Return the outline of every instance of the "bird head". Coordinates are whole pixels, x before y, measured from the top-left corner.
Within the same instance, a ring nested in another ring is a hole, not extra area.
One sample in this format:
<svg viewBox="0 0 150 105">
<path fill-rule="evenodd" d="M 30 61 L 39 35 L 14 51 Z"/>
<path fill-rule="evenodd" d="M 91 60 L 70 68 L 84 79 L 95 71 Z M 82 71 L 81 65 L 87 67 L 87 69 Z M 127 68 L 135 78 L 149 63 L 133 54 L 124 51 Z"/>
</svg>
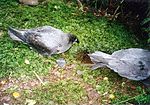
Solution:
<svg viewBox="0 0 150 105">
<path fill-rule="evenodd" d="M 79 43 L 79 41 L 77 37 L 77 36 L 74 35 L 69 33 L 68 35 L 69 37 L 69 43 Z"/>
</svg>

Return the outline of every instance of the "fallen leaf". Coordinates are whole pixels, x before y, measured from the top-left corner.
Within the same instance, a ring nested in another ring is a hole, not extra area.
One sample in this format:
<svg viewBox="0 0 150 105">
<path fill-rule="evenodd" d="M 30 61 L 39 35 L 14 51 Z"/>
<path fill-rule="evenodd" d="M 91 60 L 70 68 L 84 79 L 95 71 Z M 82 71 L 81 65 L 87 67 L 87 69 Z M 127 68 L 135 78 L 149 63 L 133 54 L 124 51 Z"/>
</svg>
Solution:
<svg viewBox="0 0 150 105">
<path fill-rule="evenodd" d="M 29 64 L 28 65 L 30 64 L 29 60 L 25 59 L 25 64 Z"/>
<path fill-rule="evenodd" d="M 114 99 L 116 97 L 112 94 L 110 94 L 109 97 L 110 99 Z"/>
<path fill-rule="evenodd" d="M 14 92 L 13 95 L 14 98 L 19 98 L 20 97 L 20 93 L 16 92 Z"/>
<path fill-rule="evenodd" d="M 28 105 L 35 105 L 36 103 L 36 101 L 34 100 L 28 99 L 27 98 L 25 103 Z"/>
</svg>

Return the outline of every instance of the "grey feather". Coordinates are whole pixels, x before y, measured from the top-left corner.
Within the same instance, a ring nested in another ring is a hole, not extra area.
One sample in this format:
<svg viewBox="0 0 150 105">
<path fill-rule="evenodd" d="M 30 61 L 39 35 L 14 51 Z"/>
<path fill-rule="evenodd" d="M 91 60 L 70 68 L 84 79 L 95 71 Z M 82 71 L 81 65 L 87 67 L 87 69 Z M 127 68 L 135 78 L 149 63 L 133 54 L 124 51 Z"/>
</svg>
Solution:
<svg viewBox="0 0 150 105">
<path fill-rule="evenodd" d="M 138 80 L 136 81 L 147 79 L 149 76 L 150 78 L 150 51 L 142 49 L 136 48 L 129 48 L 131 49 L 120 50 L 115 52 L 111 55 L 109 55 L 99 51 L 100 52 L 97 52 L 90 54 L 89 55 L 91 59 L 96 65 L 100 63 L 101 64 L 105 65 L 109 68 L 118 73 L 120 76 L 125 77 L 132 80 Z M 100 66 L 101 68 L 101 65 Z"/>
<path fill-rule="evenodd" d="M 71 47 L 73 43 L 77 41 L 77 37 L 73 35 L 68 33 L 64 33 L 64 32 L 60 30 L 50 26 L 42 26 L 44 27 L 33 28 L 35 29 L 18 30 L 13 28 L 9 28 L 8 33 L 13 40 L 21 41 L 29 45 L 35 49 L 40 53 L 43 55 L 51 56 L 53 54 L 57 54 L 62 53 L 66 51 Z"/>
<path fill-rule="evenodd" d="M 24 35 L 24 31 L 19 30 L 21 31 L 15 29 L 11 27 L 9 27 L 8 32 L 8 33 L 12 39 L 18 41 L 22 41 L 23 42 L 24 41 L 25 43 L 25 37 L 22 35 Z"/>
</svg>

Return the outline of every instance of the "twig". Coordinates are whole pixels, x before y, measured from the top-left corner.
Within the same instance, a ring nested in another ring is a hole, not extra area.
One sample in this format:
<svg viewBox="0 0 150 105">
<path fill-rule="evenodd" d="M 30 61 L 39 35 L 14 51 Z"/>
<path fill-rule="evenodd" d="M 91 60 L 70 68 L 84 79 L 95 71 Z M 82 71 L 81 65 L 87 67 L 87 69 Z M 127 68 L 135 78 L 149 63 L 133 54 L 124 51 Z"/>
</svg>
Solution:
<svg viewBox="0 0 150 105">
<path fill-rule="evenodd" d="M 33 72 L 37 78 L 41 83 L 43 85 L 44 85 L 43 81 L 41 79 L 35 71 L 33 71 Z"/>
<path fill-rule="evenodd" d="M 80 0 L 77 0 L 78 5 L 81 10 L 82 12 L 83 10 L 83 6 Z"/>
<path fill-rule="evenodd" d="M 112 20 L 114 20 L 117 12 L 119 10 L 120 6 L 124 1 L 125 0 L 122 0 L 120 3 L 120 4 L 116 9 L 113 15 Z"/>
</svg>

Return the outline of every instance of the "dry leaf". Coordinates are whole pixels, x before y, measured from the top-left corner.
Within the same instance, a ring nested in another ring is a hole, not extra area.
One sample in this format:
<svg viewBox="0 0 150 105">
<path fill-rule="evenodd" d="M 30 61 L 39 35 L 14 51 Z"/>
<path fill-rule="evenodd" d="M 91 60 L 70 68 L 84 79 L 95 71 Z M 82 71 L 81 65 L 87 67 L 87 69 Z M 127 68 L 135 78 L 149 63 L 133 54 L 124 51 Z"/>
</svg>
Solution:
<svg viewBox="0 0 150 105">
<path fill-rule="evenodd" d="M 16 92 L 14 92 L 13 95 L 14 98 L 19 98 L 20 97 L 20 93 Z"/>
</svg>

